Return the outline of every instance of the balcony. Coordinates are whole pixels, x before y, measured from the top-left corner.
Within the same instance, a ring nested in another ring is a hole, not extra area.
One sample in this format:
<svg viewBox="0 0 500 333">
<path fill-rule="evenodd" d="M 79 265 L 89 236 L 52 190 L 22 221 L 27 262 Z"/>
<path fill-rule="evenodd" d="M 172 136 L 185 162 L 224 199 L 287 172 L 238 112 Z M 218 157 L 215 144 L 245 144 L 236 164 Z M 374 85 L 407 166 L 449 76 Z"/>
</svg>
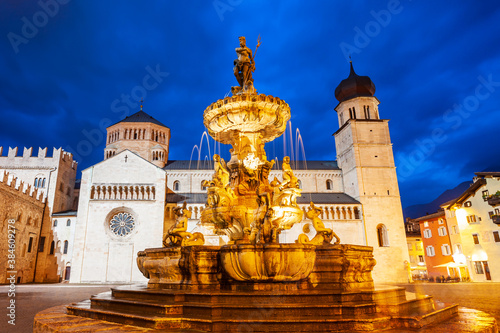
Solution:
<svg viewBox="0 0 500 333">
<path fill-rule="evenodd" d="M 500 225 L 500 215 L 495 215 L 491 216 L 491 218 L 493 222 L 494 223 L 498 225 Z"/>
<path fill-rule="evenodd" d="M 489 205 L 494 206 L 500 205 L 500 195 L 496 194 L 491 196 L 487 199 Z"/>
</svg>

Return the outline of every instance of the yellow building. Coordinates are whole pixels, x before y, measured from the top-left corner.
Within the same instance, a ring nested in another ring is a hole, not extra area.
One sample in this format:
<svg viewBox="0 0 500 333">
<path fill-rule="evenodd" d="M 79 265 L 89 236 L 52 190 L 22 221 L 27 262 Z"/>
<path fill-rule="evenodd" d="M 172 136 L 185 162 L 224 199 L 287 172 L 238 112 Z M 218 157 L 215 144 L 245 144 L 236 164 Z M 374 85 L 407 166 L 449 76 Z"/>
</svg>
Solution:
<svg viewBox="0 0 500 333">
<path fill-rule="evenodd" d="M 410 262 L 409 263 L 412 278 L 410 280 L 422 280 L 427 278 L 427 269 L 425 259 L 425 254 L 422 240 L 420 232 L 420 228 L 418 223 L 408 222 L 406 225 L 406 237 L 408 248 Z"/>
</svg>

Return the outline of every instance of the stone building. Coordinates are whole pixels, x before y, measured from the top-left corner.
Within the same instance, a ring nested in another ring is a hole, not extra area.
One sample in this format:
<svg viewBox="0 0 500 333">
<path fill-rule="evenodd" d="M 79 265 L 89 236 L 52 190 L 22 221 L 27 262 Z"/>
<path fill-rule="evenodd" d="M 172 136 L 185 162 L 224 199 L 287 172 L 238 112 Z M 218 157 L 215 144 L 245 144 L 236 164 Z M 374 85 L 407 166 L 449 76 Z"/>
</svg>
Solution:
<svg viewBox="0 0 500 333">
<path fill-rule="evenodd" d="M 144 112 L 141 105 L 141 110 L 108 128 L 107 142 L 103 161 L 83 171 L 72 261 L 70 282 L 118 282 L 145 281 L 135 263 L 137 252 L 146 248 L 161 246 L 163 235 L 174 222 L 173 208 L 185 201 L 192 214 L 188 224 L 188 232 L 203 232 L 207 244 L 224 244 L 227 240 L 225 236 L 215 235 L 209 226 L 200 224 L 200 216 L 208 198 L 202 181 L 212 179 L 214 163 L 180 160 L 168 160 L 170 129 Z M 300 180 L 303 195 L 296 201 L 305 212 L 312 201 L 323 210 L 321 217 L 326 227 L 332 228 L 344 243 L 373 246 L 377 264 L 372 274 L 376 282 L 406 282 L 408 255 L 401 205 L 387 119 L 380 118 L 374 85 L 368 77 L 358 76 L 352 66 L 349 77 L 341 82 L 334 93 L 339 102 L 336 108 L 340 127 L 335 133 L 337 161 L 291 161 L 295 176 Z M 311 239 L 315 232 L 310 221 L 305 220 L 280 234 L 280 242 L 293 243 L 304 231 Z M 268 177 L 281 179 L 281 161 L 276 161 Z"/>
<path fill-rule="evenodd" d="M 51 215 L 56 212 L 66 211 L 71 209 L 76 210 L 78 202 L 78 192 L 75 188 L 77 165 L 71 154 L 60 149 L 53 149 L 52 156 L 47 156 L 47 148 L 39 149 L 37 156 L 33 156 L 32 148 L 25 148 L 22 155 L 18 157 L 18 148 L 9 148 L 7 156 L 3 156 L 3 148 L 0 146 L 0 172 L 8 172 L 10 179 L 16 178 L 18 183 L 22 182 L 36 188 L 46 202 L 46 209 L 42 220 L 38 226 L 39 243 L 45 246 L 39 246 L 36 254 L 36 272 L 34 280 L 21 279 L 25 282 L 55 282 L 59 281 L 57 257 L 50 253 L 50 247 L 46 244 L 51 244 L 55 240 L 52 226 Z"/>
<path fill-rule="evenodd" d="M 37 258 L 37 252 L 44 249 L 47 246 L 44 239 L 40 239 L 40 229 L 45 211 L 45 201 L 42 191 L 0 170 L 0 210 L 1 232 L 3 238 L 0 247 L 0 265 L 3 269 L 0 272 L 0 279 L 1 283 L 7 283 L 7 279 L 11 274 L 15 274 L 17 283 L 33 282 L 34 280 Z"/>
<path fill-rule="evenodd" d="M 440 280 L 449 276 L 454 279 L 458 278 L 462 279 L 468 276 L 465 267 L 461 269 L 452 267 L 453 260 L 452 253 L 452 247 L 449 234 L 449 227 L 445 216 L 445 212 L 442 210 L 410 221 L 414 223 L 419 223 L 426 259 L 428 276 L 430 278 Z"/>
<path fill-rule="evenodd" d="M 426 264 L 425 257 L 425 253 L 421 234 L 420 229 L 420 223 L 409 220 L 405 225 L 406 231 L 406 239 L 408 247 L 409 259 L 410 259 L 409 263 L 410 269 L 412 276 L 412 280 L 424 280 L 428 277 Z"/>
<path fill-rule="evenodd" d="M 468 269 L 471 280 L 481 282 L 500 282 L 500 263 L 498 259 L 500 255 L 500 172 L 477 172 L 469 188 L 462 193 L 458 198 L 442 205 L 445 210 L 453 252 L 454 263 L 465 265 Z"/>
<path fill-rule="evenodd" d="M 109 127 L 107 144 L 105 150 L 105 160 L 82 171 L 79 205 L 72 257 L 70 282 L 78 283 L 146 281 L 136 264 L 137 253 L 145 248 L 161 247 L 164 227 L 164 216 L 167 174 L 162 168 L 168 159 L 168 145 L 171 130 L 144 112 L 140 111 Z"/>
<path fill-rule="evenodd" d="M 377 263 L 373 271 L 374 281 L 405 282 L 407 274 L 405 261 L 409 261 L 407 248 L 401 202 L 388 124 L 389 120 L 381 118 L 378 107 L 380 101 L 374 96 L 375 86 L 369 77 L 356 75 L 351 61 L 349 76 L 339 84 L 335 90 L 335 96 L 339 102 L 335 109 L 338 115 L 339 129 L 334 133 L 336 147 L 338 167 L 342 170 L 343 192 L 361 203 L 363 207 L 363 219 L 365 223 L 366 245 L 373 246 L 373 253 Z"/>
</svg>

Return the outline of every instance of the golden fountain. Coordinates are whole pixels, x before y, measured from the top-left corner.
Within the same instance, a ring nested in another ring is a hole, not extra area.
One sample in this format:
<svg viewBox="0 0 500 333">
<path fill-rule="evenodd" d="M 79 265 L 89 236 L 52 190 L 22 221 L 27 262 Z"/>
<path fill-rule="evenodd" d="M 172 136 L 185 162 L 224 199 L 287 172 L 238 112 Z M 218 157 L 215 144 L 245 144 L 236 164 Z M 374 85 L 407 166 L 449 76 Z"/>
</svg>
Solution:
<svg viewBox="0 0 500 333">
<path fill-rule="evenodd" d="M 73 321 L 78 325 L 80 316 L 96 319 L 96 325 L 121 331 L 127 325 L 165 331 L 201 332 L 345 332 L 399 329 L 418 329 L 431 324 L 438 331 L 456 325 L 454 331 L 461 332 L 459 321 L 481 318 L 487 321 L 487 315 L 469 312 L 457 316 L 458 306 L 434 302 L 431 296 L 418 296 L 407 300 L 404 288 L 374 286 L 371 272 L 375 264 L 371 247 L 341 244 L 338 236 L 320 220 L 321 210 L 311 202 L 305 217 L 311 220 L 317 234 L 311 240 L 304 233 L 292 244 L 279 244 L 279 234 L 303 219 L 304 211 L 297 206 L 296 198 L 302 194 L 287 157 L 282 161 L 282 181 L 275 178 L 270 183 L 268 177 L 275 161 L 267 161 L 264 144 L 283 134 L 290 116 L 290 106 L 278 97 L 256 93 L 251 75 L 255 69 L 255 54 L 248 48 L 244 37 L 240 37 L 240 47 L 236 48 L 237 58 L 234 63 L 234 73 L 240 85 L 232 88 L 233 95 L 211 104 L 204 112 L 204 123 L 209 133 L 215 140 L 232 146 L 230 160 L 226 163 L 219 155 L 214 155 L 214 175 L 202 184 L 208 188 L 206 206 L 201 215 L 203 225 L 229 237 L 228 244 L 220 246 L 205 246 L 203 234 L 187 232 L 187 222 L 192 214 L 185 205 L 175 208 L 176 222 L 165 235 L 163 248 L 147 249 L 138 253 L 138 267 L 149 280 L 147 287 L 137 286 L 112 288 L 111 292 L 93 296 L 91 300 L 67 306 L 62 319 L 67 326 Z M 35 320 L 35 332 L 57 332 L 61 326 L 44 324 L 42 313 Z M 494 321 L 478 332 L 488 332 L 496 327 Z"/>
</svg>

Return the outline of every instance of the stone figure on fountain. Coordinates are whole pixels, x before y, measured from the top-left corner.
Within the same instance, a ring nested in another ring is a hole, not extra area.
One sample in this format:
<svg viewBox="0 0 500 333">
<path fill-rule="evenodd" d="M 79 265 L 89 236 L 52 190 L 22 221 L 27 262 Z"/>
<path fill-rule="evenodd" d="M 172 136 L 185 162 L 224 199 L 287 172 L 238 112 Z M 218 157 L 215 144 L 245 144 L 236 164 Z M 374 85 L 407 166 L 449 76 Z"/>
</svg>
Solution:
<svg viewBox="0 0 500 333">
<path fill-rule="evenodd" d="M 323 213 L 322 208 L 315 206 L 313 202 L 310 202 L 310 210 L 306 213 L 306 217 L 312 220 L 313 226 L 316 231 L 315 237 L 311 241 L 306 234 L 301 234 L 297 240 L 296 243 L 317 245 L 330 244 L 333 238 L 337 239 L 333 244 L 340 244 L 340 239 L 333 230 L 324 226 L 324 224 L 319 216 Z"/>
<path fill-rule="evenodd" d="M 176 247 L 194 245 L 203 245 L 205 241 L 202 233 L 197 232 L 193 234 L 187 231 L 188 223 L 188 219 L 191 218 L 192 212 L 188 210 L 186 202 L 185 201 L 182 207 L 175 207 L 173 210 L 176 217 L 176 222 L 169 230 L 165 236 L 163 240 L 163 245 L 166 247 Z"/>
<path fill-rule="evenodd" d="M 237 59 L 234 60 L 234 69 L 233 67 L 234 74 L 240 86 L 238 87 L 232 87 L 233 94 L 245 93 L 249 93 L 253 94 L 256 93 L 255 89 L 253 85 L 253 79 L 252 74 L 255 70 L 255 64 L 254 55 L 251 49 L 246 46 L 246 38 L 242 36 L 239 39 L 240 47 L 236 48 L 235 50 L 237 54 Z M 255 53 L 260 45 L 260 36 L 259 38 Z"/>
</svg>

